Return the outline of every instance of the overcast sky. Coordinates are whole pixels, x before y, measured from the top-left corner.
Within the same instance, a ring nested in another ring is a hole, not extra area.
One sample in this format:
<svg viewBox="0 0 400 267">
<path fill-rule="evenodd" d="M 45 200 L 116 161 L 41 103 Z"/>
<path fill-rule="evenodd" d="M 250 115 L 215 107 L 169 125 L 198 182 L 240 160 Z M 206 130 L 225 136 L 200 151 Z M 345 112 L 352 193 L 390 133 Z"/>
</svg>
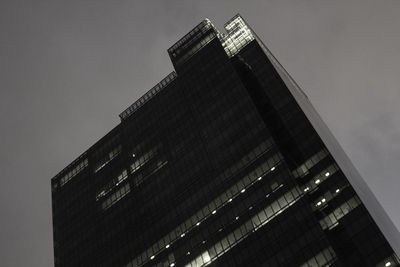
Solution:
<svg viewBox="0 0 400 267">
<path fill-rule="evenodd" d="M 296 0 L 256 1 L 170 1 L 102 1 L 98 0 L 60 1 L 55 0 L 39 1 L 0 0 L 0 166 L 1 170 L 0 205 L 0 266 L 53 266 L 50 179 L 107 132 L 119 123 L 118 114 L 148 90 L 173 69 L 165 50 L 207 16 L 221 29 L 224 23 L 239 11 L 306 93 L 399 229 L 400 225 L 400 178 L 397 170 L 400 162 L 400 21 L 400 1 L 347 1 Z"/>
</svg>

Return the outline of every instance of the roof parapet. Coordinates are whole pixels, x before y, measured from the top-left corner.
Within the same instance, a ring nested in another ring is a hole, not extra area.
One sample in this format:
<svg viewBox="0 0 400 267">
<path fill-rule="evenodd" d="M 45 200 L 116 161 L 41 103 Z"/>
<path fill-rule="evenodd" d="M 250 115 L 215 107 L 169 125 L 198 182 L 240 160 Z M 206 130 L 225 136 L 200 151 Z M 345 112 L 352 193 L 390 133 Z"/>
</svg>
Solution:
<svg viewBox="0 0 400 267">
<path fill-rule="evenodd" d="M 129 117 L 142 106 L 159 92 L 163 89 L 174 80 L 177 76 L 176 72 L 174 71 L 173 71 L 152 88 L 130 106 L 121 113 L 119 115 L 122 121 L 128 118 Z"/>
</svg>

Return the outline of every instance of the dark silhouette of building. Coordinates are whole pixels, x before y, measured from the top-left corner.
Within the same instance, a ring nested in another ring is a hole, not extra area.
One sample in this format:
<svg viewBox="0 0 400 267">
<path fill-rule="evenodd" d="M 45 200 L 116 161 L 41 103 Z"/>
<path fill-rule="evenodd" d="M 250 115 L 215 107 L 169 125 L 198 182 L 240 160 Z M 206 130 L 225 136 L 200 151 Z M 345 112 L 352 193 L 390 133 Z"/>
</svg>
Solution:
<svg viewBox="0 0 400 267">
<path fill-rule="evenodd" d="M 225 24 L 226 33 L 219 33 L 208 19 L 203 21 L 168 50 L 175 70 L 120 115 L 122 122 L 52 179 L 52 187 L 55 266 L 245 266 L 396 266 L 400 263 L 394 251 L 399 251 L 398 232 L 301 90 L 238 14 Z"/>
</svg>

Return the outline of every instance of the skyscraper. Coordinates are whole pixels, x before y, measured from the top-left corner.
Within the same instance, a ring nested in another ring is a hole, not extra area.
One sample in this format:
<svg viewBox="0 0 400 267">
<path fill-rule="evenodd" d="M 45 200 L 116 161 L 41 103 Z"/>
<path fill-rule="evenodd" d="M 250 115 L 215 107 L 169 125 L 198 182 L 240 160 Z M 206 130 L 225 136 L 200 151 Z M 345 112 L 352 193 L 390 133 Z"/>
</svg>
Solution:
<svg viewBox="0 0 400 267">
<path fill-rule="evenodd" d="M 236 15 L 225 26 L 226 33 L 219 32 L 207 18 L 167 50 L 175 70 L 119 115 L 122 122 L 52 179 L 52 195 L 55 265 L 60 266 L 269 266 L 396 266 L 400 263 L 394 251 L 399 252 L 399 233 L 309 102 L 305 95 L 240 16 Z"/>
</svg>

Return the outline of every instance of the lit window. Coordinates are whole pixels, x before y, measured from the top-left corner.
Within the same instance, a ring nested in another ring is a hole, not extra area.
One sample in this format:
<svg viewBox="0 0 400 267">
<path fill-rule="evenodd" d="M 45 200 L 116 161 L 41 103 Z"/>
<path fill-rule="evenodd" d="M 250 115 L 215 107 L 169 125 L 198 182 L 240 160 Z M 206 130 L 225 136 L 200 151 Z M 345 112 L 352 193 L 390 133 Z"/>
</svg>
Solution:
<svg viewBox="0 0 400 267">
<path fill-rule="evenodd" d="M 205 244 L 206 242 L 206 240 L 204 240 L 203 239 L 202 244 Z"/>
<path fill-rule="evenodd" d="M 185 233 L 183 233 L 182 232 L 181 237 L 184 237 L 185 235 Z"/>
<path fill-rule="evenodd" d="M 266 197 L 267 198 L 271 195 L 269 194 L 267 194 Z"/>
<path fill-rule="evenodd" d="M 210 261 L 211 259 L 207 250 L 206 252 L 204 252 L 202 256 L 204 261 L 204 263 L 206 263 Z"/>
<path fill-rule="evenodd" d="M 308 190 L 311 188 L 307 187 L 304 189 L 304 192 L 310 191 Z"/>
<path fill-rule="evenodd" d="M 326 172 L 325 175 L 327 177 L 331 174 L 328 172 Z"/>
<path fill-rule="evenodd" d="M 153 254 L 150 258 L 150 260 L 153 260 L 155 257 Z"/>
<path fill-rule="evenodd" d="M 196 226 L 199 226 L 200 224 L 200 222 L 198 222 L 197 221 Z"/>
<path fill-rule="evenodd" d="M 241 193 L 243 193 L 247 190 L 245 189 L 243 189 L 242 188 Z"/>
<path fill-rule="evenodd" d="M 263 178 L 261 177 L 262 176 L 258 177 L 258 181 L 259 181 Z"/>
<path fill-rule="evenodd" d="M 130 192 L 130 186 L 128 182 L 127 184 L 126 184 L 120 188 L 106 199 L 102 202 L 102 207 L 104 211 L 113 205 L 118 201 L 121 199 Z"/>
<path fill-rule="evenodd" d="M 133 157 L 137 156 L 133 153 L 132 156 Z"/>
<path fill-rule="evenodd" d="M 170 267 L 174 267 L 175 265 L 175 263 L 171 263 L 170 266 Z"/>
<path fill-rule="evenodd" d="M 314 182 L 317 184 L 321 183 L 320 182 L 320 179 L 318 179 Z"/>
<path fill-rule="evenodd" d="M 80 163 L 76 166 L 70 171 L 66 174 L 60 179 L 60 186 L 62 186 L 79 173 L 86 167 L 88 166 L 88 159 L 86 159 Z"/>
<path fill-rule="evenodd" d="M 340 189 L 336 189 L 336 191 L 334 192 L 339 193 L 340 191 Z"/>
<path fill-rule="evenodd" d="M 234 219 L 238 220 L 239 218 L 239 216 L 235 216 L 237 217 Z"/>
<path fill-rule="evenodd" d="M 322 204 L 320 200 L 317 204 L 317 206 L 320 206 Z"/>
<path fill-rule="evenodd" d="M 322 203 L 326 202 L 326 199 L 324 198 L 320 201 L 322 201 Z"/>
<path fill-rule="evenodd" d="M 227 201 L 230 202 L 232 201 L 232 198 L 231 198 Z"/>
<path fill-rule="evenodd" d="M 391 266 L 391 262 L 386 262 L 385 265 L 387 267 Z"/>
<path fill-rule="evenodd" d="M 171 246 L 168 244 L 164 247 L 167 249 Z"/>
<path fill-rule="evenodd" d="M 190 251 L 189 250 L 186 254 L 186 255 L 190 255 Z"/>
<path fill-rule="evenodd" d="M 215 214 L 216 212 L 216 210 L 214 210 L 213 209 L 212 214 Z"/>
<path fill-rule="evenodd" d="M 103 158 L 101 160 L 96 166 L 94 172 L 96 173 L 100 170 L 105 166 L 121 152 L 121 145 L 120 145 L 114 149 L 110 152 Z"/>
<path fill-rule="evenodd" d="M 275 169 L 275 167 L 273 167 L 269 170 L 272 171 L 276 170 Z"/>
<path fill-rule="evenodd" d="M 249 210 L 252 210 L 254 208 L 251 206 L 250 205 Z"/>
</svg>

